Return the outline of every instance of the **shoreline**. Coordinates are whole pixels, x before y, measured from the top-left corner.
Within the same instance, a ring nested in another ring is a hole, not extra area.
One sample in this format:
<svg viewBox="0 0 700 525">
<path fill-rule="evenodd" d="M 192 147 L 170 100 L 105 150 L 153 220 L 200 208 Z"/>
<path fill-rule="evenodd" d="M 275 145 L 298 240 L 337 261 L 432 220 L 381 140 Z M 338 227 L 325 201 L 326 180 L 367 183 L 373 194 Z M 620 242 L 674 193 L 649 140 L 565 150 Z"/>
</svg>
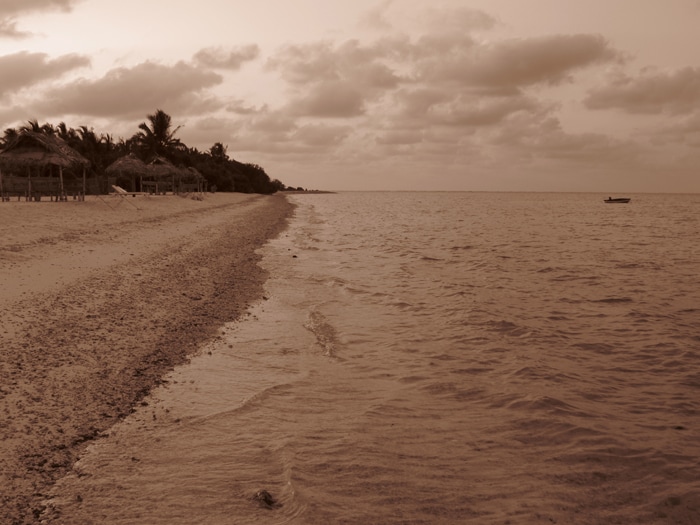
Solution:
<svg viewBox="0 0 700 525">
<path fill-rule="evenodd" d="M 0 521 L 15 524 L 36 523 L 43 509 L 42 502 L 54 482 L 66 474 L 88 444 L 130 413 L 173 366 L 183 363 L 207 341 L 215 338 L 218 327 L 239 317 L 253 301 L 261 297 L 266 274 L 257 264 L 260 258 L 254 251 L 283 230 L 294 206 L 281 195 L 212 194 L 200 201 L 174 196 L 119 199 L 94 199 L 79 203 L 0 203 L 0 310 L 3 320 L 0 353 L 0 462 Z"/>
</svg>

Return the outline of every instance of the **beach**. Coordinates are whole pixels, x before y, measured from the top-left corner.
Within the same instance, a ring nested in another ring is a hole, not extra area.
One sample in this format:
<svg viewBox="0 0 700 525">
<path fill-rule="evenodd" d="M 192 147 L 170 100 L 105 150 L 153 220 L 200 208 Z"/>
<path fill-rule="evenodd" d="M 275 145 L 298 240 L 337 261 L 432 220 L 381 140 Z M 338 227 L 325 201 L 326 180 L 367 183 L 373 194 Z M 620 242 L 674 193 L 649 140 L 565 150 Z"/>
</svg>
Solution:
<svg viewBox="0 0 700 525">
<path fill-rule="evenodd" d="M 257 249 L 282 230 L 293 206 L 283 197 L 239 194 L 206 194 L 202 200 L 178 196 L 90 197 L 84 202 L 4 202 L 0 204 L 0 309 L 2 317 L 0 361 L 0 523 L 37 523 L 48 489 L 69 470 L 86 446 L 135 409 L 166 372 L 185 361 L 205 342 L 219 337 L 216 329 L 244 313 L 251 302 L 261 297 L 266 274 L 258 265 Z"/>
</svg>

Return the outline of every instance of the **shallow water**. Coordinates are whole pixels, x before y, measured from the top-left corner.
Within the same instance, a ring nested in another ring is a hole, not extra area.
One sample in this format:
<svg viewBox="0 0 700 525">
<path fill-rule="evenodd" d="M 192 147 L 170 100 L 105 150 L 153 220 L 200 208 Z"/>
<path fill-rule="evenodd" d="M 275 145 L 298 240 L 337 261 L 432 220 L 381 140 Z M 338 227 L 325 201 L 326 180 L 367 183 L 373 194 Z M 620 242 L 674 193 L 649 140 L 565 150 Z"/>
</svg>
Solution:
<svg viewBox="0 0 700 525">
<path fill-rule="evenodd" d="M 290 196 L 299 206 L 288 231 L 263 249 L 263 264 L 271 273 L 265 297 L 246 318 L 222 329 L 222 335 L 188 365 L 175 371 L 139 410 L 93 446 L 76 467 L 76 474 L 59 482 L 53 503 L 63 514 L 63 523 L 582 523 L 700 523 L 700 363 L 700 195 L 634 195 L 630 205 L 603 204 L 606 194 L 342 193 Z M 253 498 L 257 490 L 266 489 L 280 504 L 268 509 Z"/>
</svg>

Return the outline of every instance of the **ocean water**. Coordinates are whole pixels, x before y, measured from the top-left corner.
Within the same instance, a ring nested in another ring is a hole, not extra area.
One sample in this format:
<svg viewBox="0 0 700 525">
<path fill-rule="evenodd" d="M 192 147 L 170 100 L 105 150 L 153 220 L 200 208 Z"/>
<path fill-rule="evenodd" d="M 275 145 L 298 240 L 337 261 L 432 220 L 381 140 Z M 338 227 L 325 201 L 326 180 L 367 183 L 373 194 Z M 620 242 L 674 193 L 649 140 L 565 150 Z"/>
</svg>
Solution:
<svg viewBox="0 0 700 525">
<path fill-rule="evenodd" d="M 634 195 L 630 204 L 603 204 L 607 195 L 514 193 L 395 193 L 292 195 L 298 209 L 287 231 L 262 249 L 263 266 L 271 272 L 264 299 L 243 319 L 222 328 L 222 335 L 185 366 L 177 369 L 140 409 L 90 448 L 71 475 L 58 484 L 51 504 L 61 511 L 62 523 L 225 524 L 519 524 L 700 523 L 700 195 Z M 255 494 L 262 490 L 269 492 L 268 504 Z"/>
</svg>

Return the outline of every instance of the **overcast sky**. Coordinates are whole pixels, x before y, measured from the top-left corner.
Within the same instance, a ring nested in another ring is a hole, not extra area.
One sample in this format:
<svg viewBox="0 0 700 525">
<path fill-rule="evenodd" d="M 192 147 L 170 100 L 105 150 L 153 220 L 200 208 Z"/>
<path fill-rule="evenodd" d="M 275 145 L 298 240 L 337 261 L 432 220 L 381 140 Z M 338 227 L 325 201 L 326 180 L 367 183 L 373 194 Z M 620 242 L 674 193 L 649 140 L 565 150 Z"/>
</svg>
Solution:
<svg viewBox="0 0 700 525">
<path fill-rule="evenodd" d="M 0 124 L 3 129 L 34 121 L 93 127 L 98 132 L 128 139 L 155 109 L 164 109 L 181 128 L 177 136 L 189 146 L 207 150 L 216 142 L 226 144 L 231 157 L 263 166 L 270 176 L 290 185 L 333 190 L 358 189 L 554 191 L 593 191 L 608 194 L 642 192 L 700 192 L 700 0 L 255 0 L 119 0 L 0 0 Z"/>
</svg>

